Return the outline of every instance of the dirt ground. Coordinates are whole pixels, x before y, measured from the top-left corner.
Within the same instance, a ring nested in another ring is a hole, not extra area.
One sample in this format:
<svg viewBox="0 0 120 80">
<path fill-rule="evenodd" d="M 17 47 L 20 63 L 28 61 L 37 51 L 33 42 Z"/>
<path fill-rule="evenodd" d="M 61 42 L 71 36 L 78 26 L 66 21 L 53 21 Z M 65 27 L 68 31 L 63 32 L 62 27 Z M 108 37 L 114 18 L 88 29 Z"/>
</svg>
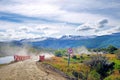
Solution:
<svg viewBox="0 0 120 80">
<path fill-rule="evenodd" d="M 25 60 L 27 61 L 22 61 L 18 62 L 8 65 L 5 66 L 0 68 L 0 80 L 67 80 L 59 74 L 56 73 L 48 70 L 45 70 L 41 65 L 37 66 L 35 61 L 33 60 Z"/>
</svg>

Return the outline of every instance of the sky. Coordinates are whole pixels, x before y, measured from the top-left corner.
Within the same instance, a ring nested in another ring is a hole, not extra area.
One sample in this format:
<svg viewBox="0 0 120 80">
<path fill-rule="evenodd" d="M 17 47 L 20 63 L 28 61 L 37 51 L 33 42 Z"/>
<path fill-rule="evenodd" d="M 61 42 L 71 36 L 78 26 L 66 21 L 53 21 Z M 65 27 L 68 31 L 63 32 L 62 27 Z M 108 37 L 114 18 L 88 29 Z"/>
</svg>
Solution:
<svg viewBox="0 0 120 80">
<path fill-rule="evenodd" d="M 120 32 L 120 0 L 0 0 L 0 41 L 13 40 L 17 40 L 34 38 L 47 37 L 53 37 L 58 38 L 64 35 L 70 35 L 89 36 L 96 36 L 109 35 L 111 34 Z"/>
</svg>

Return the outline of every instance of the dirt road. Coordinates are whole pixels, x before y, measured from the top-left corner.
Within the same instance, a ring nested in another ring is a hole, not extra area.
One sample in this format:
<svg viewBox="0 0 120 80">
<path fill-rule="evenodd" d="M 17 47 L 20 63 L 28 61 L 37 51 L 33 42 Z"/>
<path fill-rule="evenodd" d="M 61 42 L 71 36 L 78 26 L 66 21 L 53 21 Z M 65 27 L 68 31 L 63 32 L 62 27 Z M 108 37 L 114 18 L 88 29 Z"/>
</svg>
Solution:
<svg viewBox="0 0 120 80">
<path fill-rule="evenodd" d="M 0 80 L 67 80 L 65 78 L 58 74 L 54 72 L 52 74 L 51 70 L 48 75 L 48 71 L 47 73 L 46 70 L 43 70 L 45 69 L 41 67 L 43 66 L 39 66 L 39 69 L 36 65 L 36 62 L 33 60 L 25 60 L 27 61 L 23 61 L 11 64 L 0 68 Z"/>
</svg>

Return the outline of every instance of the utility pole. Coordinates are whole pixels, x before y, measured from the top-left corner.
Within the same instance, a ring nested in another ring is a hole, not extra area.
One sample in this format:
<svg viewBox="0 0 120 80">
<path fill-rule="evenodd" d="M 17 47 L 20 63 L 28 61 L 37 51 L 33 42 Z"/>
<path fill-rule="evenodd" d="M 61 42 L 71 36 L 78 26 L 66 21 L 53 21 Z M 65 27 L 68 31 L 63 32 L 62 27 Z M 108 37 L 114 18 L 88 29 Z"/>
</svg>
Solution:
<svg viewBox="0 0 120 80">
<path fill-rule="evenodd" d="M 70 64 L 70 54 L 68 54 L 68 68 Z"/>
<path fill-rule="evenodd" d="M 70 54 L 74 53 L 73 52 L 72 48 L 68 48 L 67 53 L 68 51 L 68 68 L 70 64 Z"/>
</svg>

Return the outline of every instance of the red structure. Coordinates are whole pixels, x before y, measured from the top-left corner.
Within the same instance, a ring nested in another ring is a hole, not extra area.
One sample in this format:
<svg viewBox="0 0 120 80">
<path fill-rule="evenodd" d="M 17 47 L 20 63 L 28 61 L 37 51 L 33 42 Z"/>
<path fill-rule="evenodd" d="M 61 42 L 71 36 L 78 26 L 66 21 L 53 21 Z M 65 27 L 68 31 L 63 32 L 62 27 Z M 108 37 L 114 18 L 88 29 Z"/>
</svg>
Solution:
<svg viewBox="0 0 120 80">
<path fill-rule="evenodd" d="M 43 56 L 39 56 L 39 61 L 42 61 L 40 62 L 44 61 L 45 57 L 44 54 Z"/>
<path fill-rule="evenodd" d="M 21 61 L 25 60 L 30 59 L 30 56 L 24 56 L 14 55 L 14 61 Z"/>
</svg>

